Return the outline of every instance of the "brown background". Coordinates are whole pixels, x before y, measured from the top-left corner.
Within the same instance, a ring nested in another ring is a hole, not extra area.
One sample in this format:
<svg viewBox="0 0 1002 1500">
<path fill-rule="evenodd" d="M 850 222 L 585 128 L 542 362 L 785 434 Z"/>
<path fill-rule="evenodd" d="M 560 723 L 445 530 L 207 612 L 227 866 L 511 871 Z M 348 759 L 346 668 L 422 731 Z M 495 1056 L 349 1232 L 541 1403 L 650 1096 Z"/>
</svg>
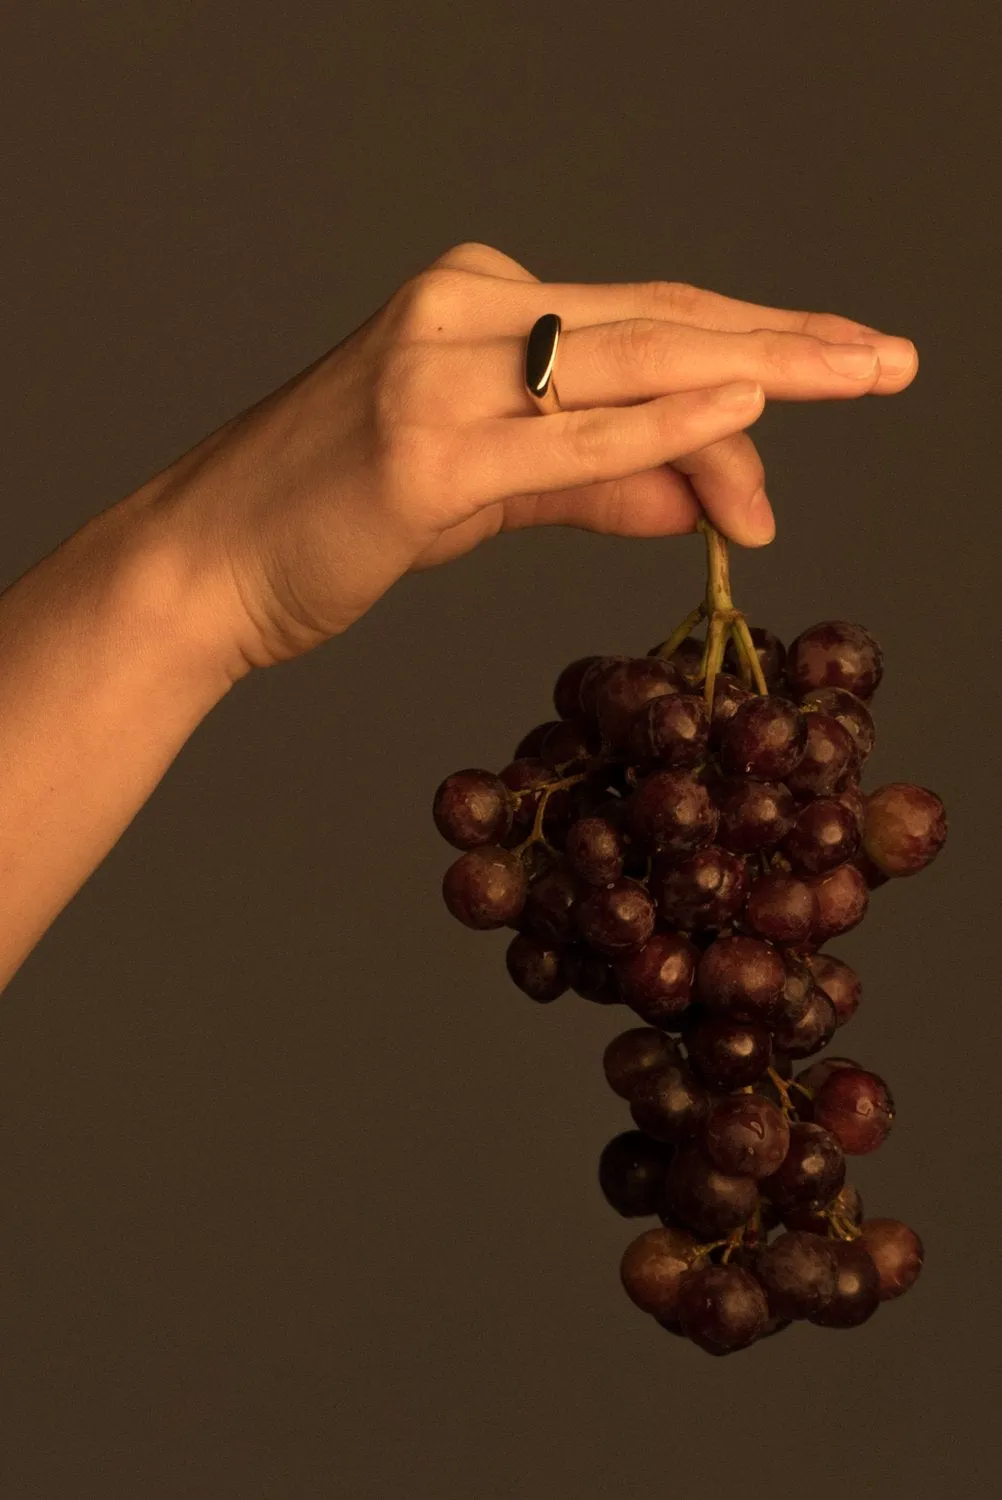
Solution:
<svg viewBox="0 0 1002 1500">
<path fill-rule="evenodd" d="M 629 1305 L 617 1284 L 618 1255 L 634 1231 L 598 1197 L 594 1163 L 627 1112 L 602 1084 L 599 1053 L 624 1018 L 573 999 L 537 1010 L 506 981 L 501 935 L 474 936 L 446 918 L 438 882 L 450 855 L 429 822 L 431 792 L 455 766 L 504 763 L 522 730 L 547 714 L 549 684 L 564 661 L 588 651 L 646 650 L 699 595 L 701 562 L 695 541 L 614 542 L 572 532 L 521 534 L 399 587 L 347 635 L 299 662 L 244 681 L 196 733 L 147 807 L 8 987 L 0 1007 L 0 1392 L 5 1500 L 375 1497 L 584 1500 L 639 1496 L 982 1496 L 997 1466 L 998 1199 L 997 630 L 992 577 L 998 535 L 997 15 L 989 5 L 694 5 L 336 4 L 36 3 L 6 18 L 4 49 L 3 581 L 357 326 L 406 275 L 464 237 L 494 242 L 545 278 L 682 278 L 753 300 L 844 312 L 916 339 L 924 365 L 913 389 L 894 399 L 771 408 L 757 427 L 781 527 L 774 547 L 735 560 L 743 604 L 786 637 L 833 613 L 866 622 L 887 648 L 871 784 L 907 777 L 939 789 L 951 810 L 951 845 L 931 872 L 876 893 L 871 921 L 837 946 L 864 973 L 865 1006 L 840 1045 L 891 1079 L 901 1112 L 889 1146 L 852 1169 L 872 1209 L 911 1220 L 927 1240 L 928 1268 L 913 1294 L 852 1334 L 801 1327 L 733 1360 L 713 1360 L 664 1336 Z"/>
</svg>

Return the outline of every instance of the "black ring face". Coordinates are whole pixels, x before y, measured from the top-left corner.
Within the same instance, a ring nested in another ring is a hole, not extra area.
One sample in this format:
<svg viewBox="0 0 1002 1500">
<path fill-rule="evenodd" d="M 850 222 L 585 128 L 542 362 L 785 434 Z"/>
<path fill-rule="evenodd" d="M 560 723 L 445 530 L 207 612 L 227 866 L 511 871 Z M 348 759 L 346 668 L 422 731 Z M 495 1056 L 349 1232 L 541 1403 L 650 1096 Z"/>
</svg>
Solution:
<svg viewBox="0 0 1002 1500">
<path fill-rule="evenodd" d="M 539 318 L 531 330 L 526 343 L 525 362 L 525 384 L 531 395 L 538 399 L 546 395 L 552 379 L 561 324 L 560 318 L 555 314 L 546 314 Z"/>
</svg>

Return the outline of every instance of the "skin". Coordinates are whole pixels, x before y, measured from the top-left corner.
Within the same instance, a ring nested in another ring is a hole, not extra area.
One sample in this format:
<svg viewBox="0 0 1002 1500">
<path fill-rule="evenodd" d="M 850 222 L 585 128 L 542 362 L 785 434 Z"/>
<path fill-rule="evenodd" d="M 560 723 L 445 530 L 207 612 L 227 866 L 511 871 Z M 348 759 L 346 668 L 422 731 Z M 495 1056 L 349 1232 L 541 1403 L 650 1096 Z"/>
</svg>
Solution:
<svg viewBox="0 0 1002 1500">
<path fill-rule="evenodd" d="M 775 534 L 761 460 L 748 433 L 768 400 L 823 400 L 894 394 L 909 385 L 918 367 L 914 345 L 841 316 L 761 307 L 680 283 L 546 284 L 497 249 L 468 243 L 454 248 L 409 280 L 358 330 L 279 389 L 217 430 L 133 493 L 102 511 L 0 595 L 0 901 L 0 985 L 4 984 L 120 836 L 202 718 L 251 670 L 294 658 L 345 630 L 406 573 L 444 563 L 504 530 L 556 524 L 618 535 L 657 536 L 691 532 L 703 508 L 718 528 L 739 545 L 763 545 Z M 554 311 L 564 320 L 555 379 L 563 411 L 539 416 L 520 384 L 524 339 L 536 317 Z M 854 371 L 834 368 L 842 355 L 857 361 Z"/>
</svg>

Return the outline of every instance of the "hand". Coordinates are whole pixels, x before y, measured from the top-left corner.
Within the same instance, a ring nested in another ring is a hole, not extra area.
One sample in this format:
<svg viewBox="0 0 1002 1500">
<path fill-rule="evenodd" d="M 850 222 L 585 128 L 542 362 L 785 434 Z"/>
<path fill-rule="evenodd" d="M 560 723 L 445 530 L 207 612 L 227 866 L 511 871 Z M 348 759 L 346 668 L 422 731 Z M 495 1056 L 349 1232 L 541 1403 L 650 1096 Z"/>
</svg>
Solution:
<svg viewBox="0 0 1002 1500">
<path fill-rule="evenodd" d="M 914 345 L 838 316 L 763 307 L 683 284 L 546 284 L 496 249 L 470 243 L 455 248 L 403 285 L 377 313 L 341 344 L 178 460 L 134 497 L 157 527 L 167 527 L 211 586 L 212 629 L 248 670 L 294 657 L 345 629 L 406 572 L 455 558 L 501 530 L 537 525 L 566 525 L 619 535 L 648 536 L 691 532 L 703 508 L 720 531 L 742 545 L 762 545 L 775 534 L 759 456 L 746 432 L 769 400 L 833 399 L 898 392 L 912 381 L 918 364 Z M 522 385 L 523 340 L 543 312 L 557 312 L 564 323 L 555 378 L 564 412 L 538 416 Z"/>
</svg>

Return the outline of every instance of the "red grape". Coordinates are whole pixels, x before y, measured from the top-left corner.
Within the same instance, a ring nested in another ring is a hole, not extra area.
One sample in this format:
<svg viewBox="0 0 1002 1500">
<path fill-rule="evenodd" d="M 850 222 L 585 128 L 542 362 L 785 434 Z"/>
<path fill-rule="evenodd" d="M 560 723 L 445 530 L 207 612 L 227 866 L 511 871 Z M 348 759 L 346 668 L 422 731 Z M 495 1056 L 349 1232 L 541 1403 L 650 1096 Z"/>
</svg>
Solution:
<svg viewBox="0 0 1002 1500">
<path fill-rule="evenodd" d="M 782 1213 L 803 1204 L 826 1204 L 837 1194 L 845 1179 L 845 1158 L 839 1142 L 829 1131 L 814 1123 L 798 1122 L 791 1125 L 789 1148 L 783 1162 L 774 1174 L 762 1181 L 761 1188 Z"/>
<path fill-rule="evenodd" d="M 653 1217 L 663 1200 L 666 1171 L 672 1159 L 671 1149 L 636 1130 L 621 1133 L 608 1143 L 602 1152 L 599 1164 L 599 1183 L 604 1196 L 613 1208 L 624 1217 Z"/>
<path fill-rule="evenodd" d="M 447 869 L 443 878 L 443 895 L 449 911 L 463 924 L 474 929 L 487 930 L 502 927 L 521 912 L 525 904 L 528 885 L 525 869 L 517 856 L 497 846 L 485 845 L 466 852 Z"/>
<path fill-rule="evenodd" d="M 924 1248 L 918 1235 L 902 1222 L 888 1218 L 876 1218 L 862 1221 L 858 1243 L 865 1248 L 873 1260 L 877 1270 L 880 1284 L 880 1301 L 896 1299 L 912 1286 L 921 1271 L 924 1259 Z"/>
<path fill-rule="evenodd" d="M 648 1077 L 680 1062 L 680 1054 L 677 1044 L 659 1030 L 649 1027 L 636 1027 L 625 1031 L 616 1037 L 607 1045 L 603 1058 L 603 1066 L 606 1078 L 613 1091 L 623 1099 L 630 1100 L 637 1086 Z"/>
<path fill-rule="evenodd" d="M 693 1070 L 713 1089 L 736 1089 L 755 1084 L 764 1076 L 771 1060 L 771 1041 L 769 1029 L 759 1023 L 732 1020 L 725 1016 L 708 1016 L 687 1032 L 685 1041 L 688 1058 Z"/>
<path fill-rule="evenodd" d="M 749 1346 L 765 1331 L 769 1321 L 769 1311 L 765 1293 L 756 1278 L 738 1265 L 706 1265 L 694 1269 L 683 1279 L 677 1298 L 677 1316 L 682 1330 L 687 1337 L 709 1353 L 721 1355 Z"/>
<path fill-rule="evenodd" d="M 753 1271 L 765 1290 L 770 1310 L 775 1316 L 787 1319 L 805 1319 L 823 1309 L 836 1293 L 838 1271 L 836 1257 L 826 1239 L 817 1234 L 801 1231 L 789 1231 L 780 1235 L 756 1255 Z"/>
<path fill-rule="evenodd" d="M 880 1300 L 880 1282 L 876 1267 L 866 1248 L 856 1241 L 831 1240 L 829 1244 L 837 1262 L 837 1275 L 835 1293 L 828 1303 L 809 1318 L 811 1322 L 825 1327 L 842 1328 L 858 1326 L 869 1319 L 877 1310 Z"/>
<path fill-rule="evenodd" d="M 861 981 L 853 968 L 842 960 L 828 953 L 820 952 L 811 955 L 807 960 L 816 982 L 827 994 L 835 1009 L 839 1026 L 845 1024 L 855 1012 L 860 1004 L 862 993 Z"/>
<path fill-rule="evenodd" d="M 433 817 L 440 834 L 455 847 L 465 850 L 478 846 L 498 843 L 508 832 L 512 824 L 514 801 L 509 790 L 499 777 L 488 771 L 477 769 L 467 769 L 453 773 L 442 782 L 434 796 Z"/>
<path fill-rule="evenodd" d="M 668 1169 L 666 1180 L 666 1195 L 668 1204 L 683 1222 L 697 1234 L 710 1238 L 727 1233 L 750 1220 L 758 1200 L 758 1183 L 747 1175 L 728 1174 L 721 1172 L 698 1145 L 687 1144 L 677 1150 Z"/>
<path fill-rule="evenodd" d="M 565 992 L 568 985 L 561 952 L 558 947 L 546 944 L 528 935 L 519 934 L 510 942 L 506 955 L 507 970 L 514 983 L 533 999 L 540 1003 L 551 1002 Z"/>
<path fill-rule="evenodd" d="M 802 632 L 790 646 L 787 659 L 787 679 L 799 697 L 817 688 L 834 687 L 844 689 L 867 701 L 879 685 L 883 670 L 882 654 L 878 643 L 862 626 L 837 620 L 819 623 Z"/>
<path fill-rule="evenodd" d="M 932 791 L 907 783 L 893 783 L 881 787 L 867 797 L 864 820 L 863 847 L 866 854 L 880 870 L 891 876 L 911 875 L 925 868 L 942 848 L 947 836 L 947 822 L 942 802 Z"/>
<path fill-rule="evenodd" d="M 779 1013 L 786 973 L 782 959 L 776 949 L 762 940 L 739 935 L 718 938 L 703 954 L 697 970 L 697 986 L 700 996 L 711 1012 L 725 1014 L 734 1019 L 767 1021 Z"/>
<path fill-rule="evenodd" d="M 815 1094 L 812 1112 L 814 1121 L 829 1131 L 840 1143 L 844 1152 L 855 1155 L 866 1154 L 878 1148 L 887 1137 L 895 1117 L 894 1102 L 886 1083 L 877 1075 L 863 1069 L 839 1068 L 832 1071 Z"/>
<path fill-rule="evenodd" d="M 659 1026 L 683 1014 L 690 1004 L 698 952 L 690 940 L 682 934 L 656 932 L 638 951 L 616 959 L 614 970 L 621 999 L 647 1021 Z"/>
<path fill-rule="evenodd" d="M 684 1230 L 664 1227 L 647 1230 L 627 1246 L 620 1265 L 620 1276 L 625 1290 L 633 1302 L 643 1311 L 661 1319 L 673 1319 L 676 1313 L 680 1288 L 699 1256 L 700 1250 L 693 1236 Z"/>
<path fill-rule="evenodd" d="M 722 1172 L 759 1178 L 769 1176 L 778 1169 L 785 1157 L 789 1144 L 789 1126 L 782 1110 L 769 1100 L 753 1093 L 736 1095 L 722 1099 L 713 1106 L 703 1127 L 702 1140 L 707 1154 Z"/>
<path fill-rule="evenodd" d="M 718 815 L 707 787 L 686 771 L 654 771 L 643 778 L 627 801 L 626 813 L 629 830 L 640 843 L 651 850 L 681 855 L 711 843 L 716 830 Z"/>
<path fill-rule="evenodd" d="M 747 889 L 747 874 L 744 860 L 718 846 L 710 846 L 681 858 L 657 857 L 648 886 L 663 921 L 670 927 L 687 930 L 724 927 L 741 908 Z"/>
<path fill-rule="evenodd" d="M 795 704 L 784 698 L 773 696 L 757 696 L 740 705 L 723 732 L 720 745 L 721 764 L 728 774 L 769 781 L 780 781 L 797 766 L 804 752 L 807 736 L 807 720 Z"/>
</svg>

